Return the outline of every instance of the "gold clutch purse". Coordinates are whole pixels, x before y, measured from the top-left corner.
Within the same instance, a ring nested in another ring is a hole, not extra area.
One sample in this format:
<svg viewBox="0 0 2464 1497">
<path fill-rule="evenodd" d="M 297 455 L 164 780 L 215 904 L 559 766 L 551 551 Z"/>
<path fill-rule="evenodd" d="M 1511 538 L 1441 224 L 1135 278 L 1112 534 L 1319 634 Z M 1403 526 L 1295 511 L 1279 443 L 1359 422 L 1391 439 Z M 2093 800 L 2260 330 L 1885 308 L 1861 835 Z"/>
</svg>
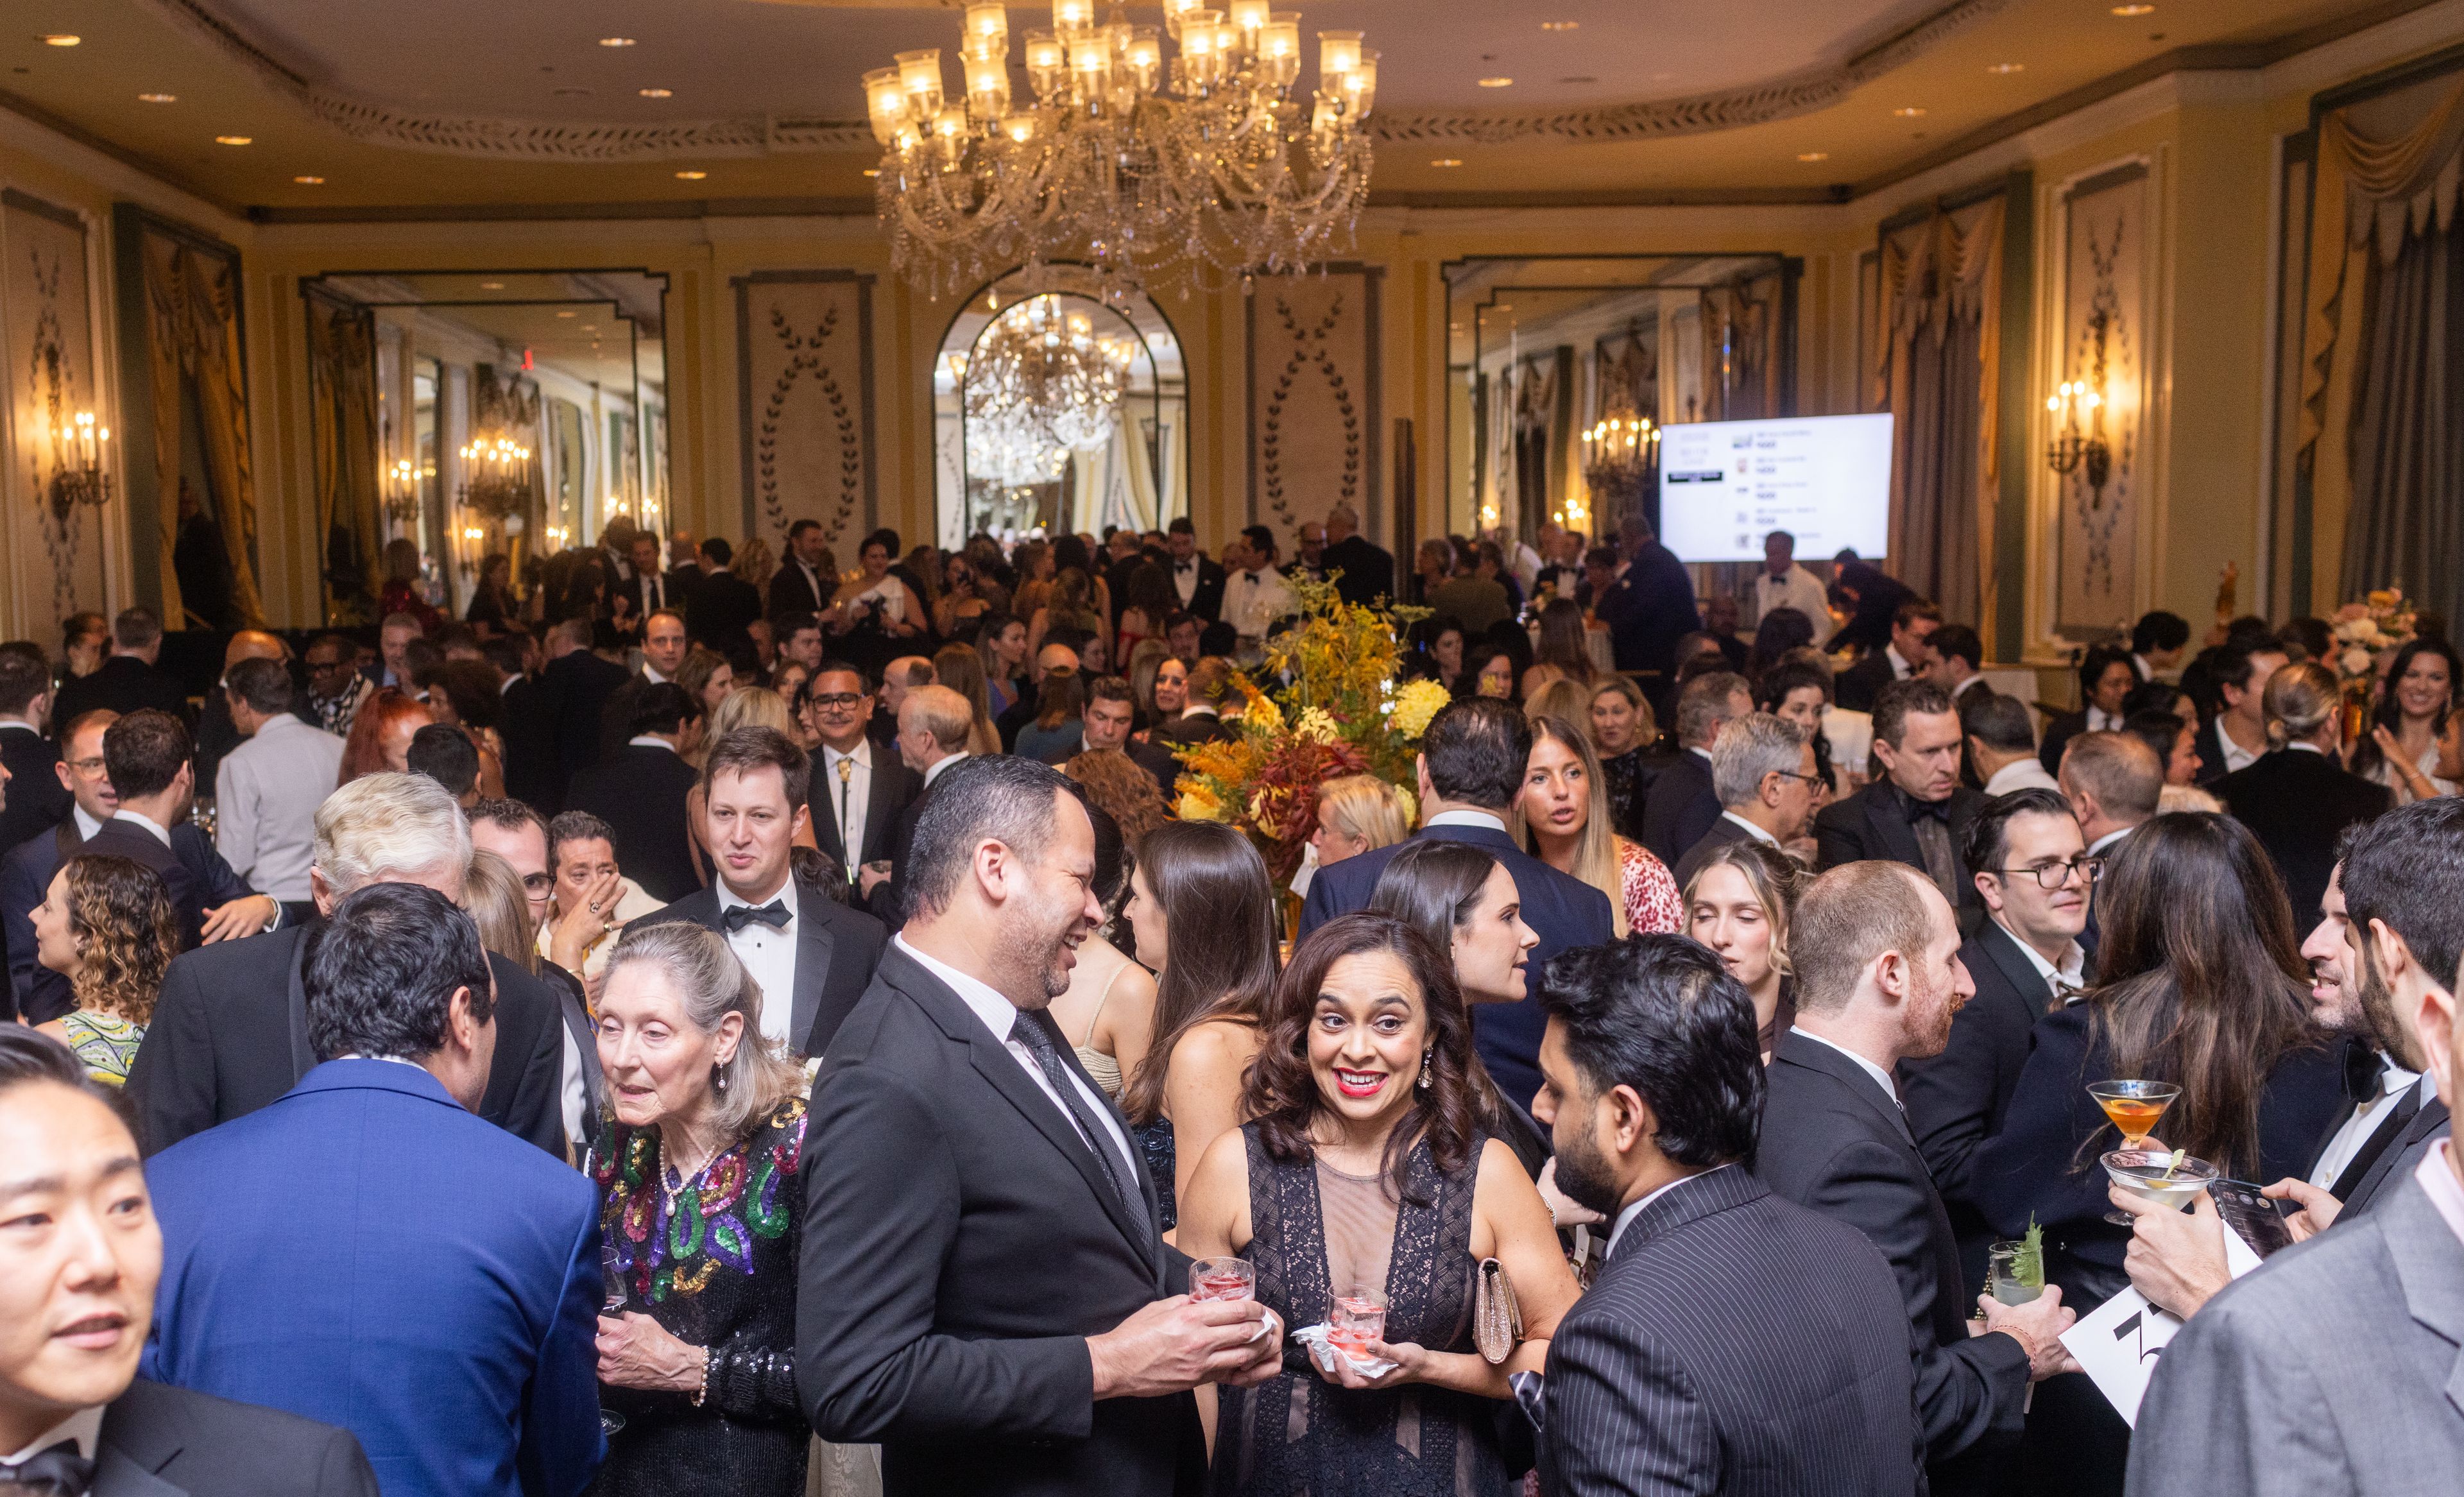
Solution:
<svg viewBox="0 0 2464 1497">
<path fill-rule="evenodd" d="M 1495 1366 L 1507 1358 L 1523 1337 L 1523 1323 L 1512 1284 L 1497 1258 L 1486 1258 L 1479 1264 L 1475 1299 L 1473 1331 L 1476 1347 L 1486 1361 Z"/>
</svg>

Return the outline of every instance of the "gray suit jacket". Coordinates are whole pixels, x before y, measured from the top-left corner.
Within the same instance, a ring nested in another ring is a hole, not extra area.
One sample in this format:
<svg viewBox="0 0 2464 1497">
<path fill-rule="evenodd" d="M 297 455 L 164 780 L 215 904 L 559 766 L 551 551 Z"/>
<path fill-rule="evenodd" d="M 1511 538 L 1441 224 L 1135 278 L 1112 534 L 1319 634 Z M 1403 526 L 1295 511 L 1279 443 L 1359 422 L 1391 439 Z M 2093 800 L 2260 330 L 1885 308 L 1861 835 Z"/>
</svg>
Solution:
<svg viewBox="0 0 2464 1497">
<path fill-rule="evenodd" d="M 2430 1497 L 2464 1487 L 2464 1248 L 2418 1182 L 2408 1179 L 2365 1218 L 2282 1251 L 2205 1306 L 2166 1349 L 2142 1407 L 2131 1450 L 2128 1489 L 2136 1497 Z"/>
</svg>

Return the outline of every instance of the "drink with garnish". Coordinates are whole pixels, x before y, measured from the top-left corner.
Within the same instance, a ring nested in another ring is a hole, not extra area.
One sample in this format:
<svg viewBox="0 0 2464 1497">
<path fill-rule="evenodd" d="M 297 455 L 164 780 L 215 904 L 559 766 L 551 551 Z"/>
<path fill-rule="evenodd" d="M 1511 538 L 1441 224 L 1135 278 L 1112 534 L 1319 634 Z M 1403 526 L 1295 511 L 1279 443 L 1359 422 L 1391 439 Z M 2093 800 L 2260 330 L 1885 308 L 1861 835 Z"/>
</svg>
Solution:
<svg viewBox="0 0 2464 1497">
<path fill-rule="evenodd" d="M 2124 1149 L 2103 1154 L 2101 1161 L 2112 1182 L 2128 1192 L 2168 1209 L 2180 1210 L 2221 1176 L 2215 1165 L 2176 1151 Z M 2127 1214 L 2116 1213 L 2107 1218 L 2125 1224 L 2132 1220 Z"/>
</svg>

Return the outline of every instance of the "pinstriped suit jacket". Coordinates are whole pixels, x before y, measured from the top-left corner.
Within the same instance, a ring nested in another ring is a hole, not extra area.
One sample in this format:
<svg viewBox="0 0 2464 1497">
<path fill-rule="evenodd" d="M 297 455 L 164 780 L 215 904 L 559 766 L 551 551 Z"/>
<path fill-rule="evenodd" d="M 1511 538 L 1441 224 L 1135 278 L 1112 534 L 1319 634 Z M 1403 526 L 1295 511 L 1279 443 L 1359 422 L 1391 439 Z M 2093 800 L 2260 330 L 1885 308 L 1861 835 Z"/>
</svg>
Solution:
<svg viewBox="0 0 2464 1497">
<path fill-rule="evenodd" d="M 1859 1232 L 1773 1196 L 1743 1167 L 1732 1164 L 1678 1183 L 1628 1223 L 1597 1283 L 1558 1325 L 1548 1358 L 1541 1464 L 1543 1492 L 1561 1497 L 1718 1492 L 1732 1497 L 1907 1497 L 1924 1489 L 1908 1324 L 1890 1268 Z"/>
</svg>

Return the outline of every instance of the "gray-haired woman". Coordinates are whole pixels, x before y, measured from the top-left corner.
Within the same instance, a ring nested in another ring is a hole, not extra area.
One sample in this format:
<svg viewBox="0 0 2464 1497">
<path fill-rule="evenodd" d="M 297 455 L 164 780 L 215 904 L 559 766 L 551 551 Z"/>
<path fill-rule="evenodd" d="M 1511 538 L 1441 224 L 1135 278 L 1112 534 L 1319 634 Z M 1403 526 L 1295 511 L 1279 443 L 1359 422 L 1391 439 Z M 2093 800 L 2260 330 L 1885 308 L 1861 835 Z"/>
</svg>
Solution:
<svg viewBox="0 0 2464 1497">
<path fill-rule="evenodd" d="M 803 1211 L 797 1166 L 805 1127 L 804 1071 L 760 1033 L 761 992 L 719 936 L 696 925 L 675 922 L 628 928 L 610 959 L 599 1002 L 597 1042 L 608 1113 L 592 1154 L 591 1172 L 600 1191 L 611 1301 L 620 1282 L 625 1303 L 603 1311 L 598 1345 L 605 1405 L 625 1419 L 592 1490 L 600 1493 L 795 1497 L 805 1489 L 808 1432 L 795 1394 L 795 1292 Z"/>
</svg>

